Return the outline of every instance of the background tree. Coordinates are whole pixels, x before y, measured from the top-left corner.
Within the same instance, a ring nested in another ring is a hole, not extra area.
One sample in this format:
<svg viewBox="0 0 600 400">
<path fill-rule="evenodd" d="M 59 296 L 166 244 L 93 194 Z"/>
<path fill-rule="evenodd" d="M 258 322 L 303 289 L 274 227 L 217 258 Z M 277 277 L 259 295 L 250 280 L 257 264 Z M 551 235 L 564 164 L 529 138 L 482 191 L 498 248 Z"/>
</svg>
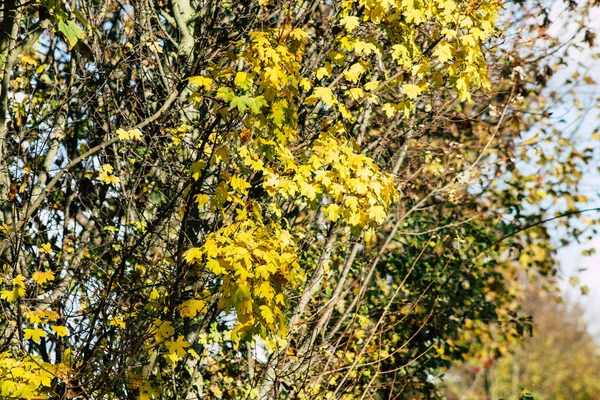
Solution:
<svg viewBox="0 0 600 400">
<path fill-rule="evenodd" d="M 456 360 L 485 351 L 503 352 L 504 341 L 520 338 L 530 321 L 520 313 L 520 275 L 554 275 L 556 266 L 545 220 L 565 210 L 550 204 L 560 198 L 574 217 L 581 202 L 577 183 L 592 154 L 551 129 L 544 86 L 568 44 L 546 36 L 545 7 L 494 1 L 237 1 L 121 1 L 29 2 L 10 0 L 2 8 L 0 62 L 3 72 L 0 135 L 2 302 L 0 357 L 0 395 L 4 397 L 99 398 L 436 398 L 435 375 Z M 575 21 L 590 46 L 594 32 L 585 32 L 586 9 L 564 5 Z M 577 238 L 585 232 L 566 217 L 564 236 Z M 540 44 L 548 50 L 548 59 L 536 53 Z"/>
<path fill-rule="evenodd" d="M 523 387 L 529 388 L 536 399 L 594 399 L 598 397 L 600 390 L 598 366 L 600 362 L 598 345 L 590 334 L 587 326 L 582 317 L 583 313 L 580 308 L 557 303 L 546 293 L 531 290 L 527 294 L 524 310 L 532 315 L 535 325 L 533 336 L 524 339 L 522 343 L 512 345 L 508 354 L 496 360 L 488 360 L 486 369 L 477 365 L 455 369 L 447 391 L 448 398 L 476 399 L 489 398 L 516 398 Z"/>
</svg>

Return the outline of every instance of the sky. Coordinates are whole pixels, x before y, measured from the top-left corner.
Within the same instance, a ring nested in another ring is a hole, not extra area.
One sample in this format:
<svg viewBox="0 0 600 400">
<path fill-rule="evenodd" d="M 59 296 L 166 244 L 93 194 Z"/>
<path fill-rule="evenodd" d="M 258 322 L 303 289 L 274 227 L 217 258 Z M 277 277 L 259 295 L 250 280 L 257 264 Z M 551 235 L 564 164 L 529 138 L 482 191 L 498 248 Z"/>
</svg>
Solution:
<svg viewBox="0 0 600 400">
<path fill-rule="evenodd" d="M 561 286 L 565 298 L 569 303 L 581 305 L 585 312 L 585 318 L 589 325 L 590 332 L 600 341 L 600 235 L 595 235 L 589 243 L 574 243 L 559 250 L 558 256 L 561 266 Z M 572 52 L 569 59 L 570 67 L 564 69 L 557 77 L 557 82 L 561 82 L 565 76 L 572 74 L 576 68 L 583 71 L 597 83 L 580 89 L 579 95 L 590 108 L 588 115 L 582 116 L 568 110 L 563 114 L 564 121 L 563 126 L 575 126 L 575 138 L 583 144 L 592 146 L 596 149 L 596 157 L 588 169 L 584 171 L 584 176 L 582 180 L 582 187 L 589 200 L 587 208 L 600 207 L 600 174 L 598 170 L 600 166 L 600 141 L 592 137 L 592 132 L 597 131 L 600 124 L 600 110 L 599 106 L 600 92 L 600 60 L 593 59 L 590 48 L 584 48 L 580 53 Z M 564 21 L 561 12 L 565 7 L 564 2 L 558 2 L 552 13 L 556 23 L 550 27 L 549 34 L 557 35 Z M 596 53 L 600 44 L 600 8 L 596 7 L 592 13 L 588 27 L 595 30 L 598 34 L 598 42 L 595 47 Z M 589 289 L 589 293 L 583 297 L 580 289 L 571 285 L 569 281 L 572 276 L 578 277 L 580 285 L 586 285 Z M 583 257 L 580 252 L 593 247 L 597 253 L 588 257 Z M 593 214 L 589 216 L 599 218 L 600 214 Z"/>
</svg>

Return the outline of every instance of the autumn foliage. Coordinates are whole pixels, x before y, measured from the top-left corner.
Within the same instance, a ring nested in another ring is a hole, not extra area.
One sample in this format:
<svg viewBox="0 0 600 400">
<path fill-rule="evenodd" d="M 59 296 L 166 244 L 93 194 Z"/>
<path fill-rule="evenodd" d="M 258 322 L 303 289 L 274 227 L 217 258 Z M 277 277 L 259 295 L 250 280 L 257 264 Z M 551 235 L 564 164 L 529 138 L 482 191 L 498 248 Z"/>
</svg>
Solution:
<svg viewBox="0 0 600 400">
<path fill-rule="evenodd" d="M 1 398 L 186 399 L 293 399 L 437 398 L 436 378 L 455 360 L 501 354 L 530 327 L 530 320 L 520 312 L 522 288 L 531 278 L 546 274 L 551 292 L 556 265 L 545 220 L 556 212 L 573 211 L 586 199 L 577 193 L 580 171 L 591 158 L 564 137 L 555 137 L 547 120 L 546 87 L 555 61 L 535 54 L 536 45 L 559 50 L 564 43 L 551 41 L 534 16 L 547 8 L 489 0 L 198 1 L 188 0 L 99 0 L 74 2 L 6 0 L 1 13 L 0 66 L 3 72 L 0 121 L 0 394 Z M 516 164 L 520 160 L 552 170 L 559 146 L 561 170 L 544 176 Z M 564 227 L 572 239 L 584 233 L 568 223 Z M 550 210 L 544 202 L 561 198 L 568 202 Z M 512 40 L 515 27 L 523 30 L 526 41 Z M 569 9 L 585 22 L 585 11 Z"/>
</svg>

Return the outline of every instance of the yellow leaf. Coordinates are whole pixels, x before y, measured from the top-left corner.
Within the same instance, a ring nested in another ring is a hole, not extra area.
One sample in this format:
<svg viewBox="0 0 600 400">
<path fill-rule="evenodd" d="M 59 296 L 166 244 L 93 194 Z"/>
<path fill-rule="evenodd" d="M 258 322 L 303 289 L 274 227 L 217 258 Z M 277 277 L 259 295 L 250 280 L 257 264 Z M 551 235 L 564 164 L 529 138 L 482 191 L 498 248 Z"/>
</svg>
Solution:
<svg viewBox="0 0 600 400">
<path fill-rule="evenodd" d="M 217 275 L 220 275 L 225 273 L 226 271 L 217 260 L 213 259 L 209 259 L 206 265 L 207 268 L 211 271 Z"/>
<path fill-rule="evenodd" d="M 331 89 L 324 87 L 315 87 L 314 90 L 313 96 L 321 100 L 326 106 L 331 107 L 335 104 L 337 103 L 337 101 Z"/>
<path fill-rule="evenodd" d="M 438 58 L 438 59 L 441 63 L 445 63 L 445 62 L 453 59 L 452 46 L 452 45 L 446 42 L 442 42 L 437 45 L 437 46 L 435 50 L 432 55 Z"/>
<path fill-rule="evenodd" d="M 203 253 L 201 248 L 190 248 L 183 254 L 184 258 L 185 259 L 187 263 L 191 264 L 195 262 L 197 260 L 202 258 Z"/>
<path fill-rule="evenodd" d="M 402 86 L 403 90 L 403 93 L 409 97 L 411 99 L 413 99 L 420 95 L 423 91 L 423 89 L 419 86 L 412 84 L 406 84 Z"/>
<path fill-rule="evenodd" d="M 467 78 L 463 77 L 460 77 L 456 82 L 456 87 L 459 92 L 460 100 L 463 101 L 470 101 L 471 97 L 471 95 L 468 90 L 469 85 L 468 82 Z"/>
<path fill-rule="evenodd" d="M 275 320 L 273 312 L 268 306 L 264 305 L 263 305 L 259 307 L 262 316 L 268 324 L 272 324 Z"/>
<path fill-rule="evenodd" d="M 369 55 L 373 52 L 374 53 L 378 53 L 376 46 L 371 43 L 366 42 L 359 40 L 357 40 L 354 44 L 354 50 L 359 57 L 361 54 L 365 55 Z"/>
<path fill-rule="evenodd" d="M 51 326 L 52 331 L 54 331 L 59 337 L 63 337 L 68 335 L 68 329 L 64 326 L 61 325 Z"/>
<path fill-rule="evenodd" d="M 268 281 L 263 281 L 255 291 L 255 295 L 263 298 L 269 301 L 273 299 L 275 295 L 275 291 L 271 286 Z M 268 274 L 267 277 L 268 279 Z"/>
<path fill-rule="evenodd" d="M 198 194 L 195 199 L 196 203 L 197 203 L 199 208 L 201 208 L 208 203 L 208 202 L 210 198 L 208 195 L 204 194 Z"/>
<path fill-rule="evenodd" d="M 159 298 L 160 298 L 160 294 L 158 290 L 155 288 L 154 287 L 149 296 L 150 300 L 155 300 Z"/>
<path fill-rule="evenodd" d="M 312 87 L 312 83 L 310 79 L 306 78 L 302 78 L 299 84 L 305 91 L 311 90 L 309 89 Z"/>
<path fill-rule="evenodd" d="M 210 391 L 218 398 L 222 398 L 223 396 L 223 392 L 215 385 L 211 385 L 209 388 Z M 264 0 L 260 0 L 261 2 L 266 3 L 266 1 Z"/>
<path fill-rule="evenodd" d="M 374 80 L 375 81 L 368 82 L 368 83 L 364 85 L 364 89 L 368 91 L 370 91 L 379 87 L 380 83 L 380 81 Z"/>
<path fill-rule="evenodd" d="M 357 83 L 360 78 L 360 76 L 366 71 L 365 67 L 360 63 L 358 62 L 354 64 L 349 68 L 349 69 L 343 72 L 343 76 L 348 80 L 354 83 Z"/>
<path fill-rule="evenodd" d="M 325 67 L 320 67 L 315 71 L 315 75 L 318 80 L 322 80 L 324 77 L 328 77 L 331 76 L 331 70 Z"/>
<path fill-rule="evenodd" d="M 46 272 L 38 271 L 33 273 L 32 278 L 35 281 L 40 285 L 44 284 L 46 282 L 52 281 L 56 278 L 54 272 L 50 271 Z"/>
<path fill-rule="evenodd" d="M 161 342 L 165 339 L 172 336 L 174 333 L 174 329 L 171 322 L 166 321 L 162 321 L 159 319 L 154 320 L 154 325 L 158 328 L 153 332 L 157 342 Z"/>
<path fill-rule="evenodd" d="M 29 55 L 25 54 L 22 54 L 21 57 L 21 61 L 22 63 L 31 65 L 35 67 L 37 67 L 39 62 Z"/>
<path fill-rule="evenodd" d="M 22 275 L 20 274 L 11 280 L 11 282 L 12 284 L 22 289 L 26 288 L 25 287 L 25 282 L 26 278 Z"/>
<path fill-rule="evenodd" d="M 47 242 L 49 243 L 46 243 L 41 246 L 40 247 L 40 253 L 45 254 L 51 254 L 52 252 L 51 243 Z"/>
<path fill-rule="evenodd" d="M 198 360 L 202 359 L 201 358 L 198 354 L 197 352 L 192 349 L 189 349 L 187 350 L 189 354 L 193 357 Z"/>
<path fill-rule="evenodd" d="M 167 347 L 170 354 L 174 355 L 178 358 L 185 356 L 187 352 L 184 348 L 190 347 L 190 344 L 180 335 L 176 341 L 167 341 L 165 344 Z"/>
<path fill-rule="evenodd" d="M 340 22 L 348 32 L 352 32 L 355 29 L 360 25 L 360 21 L 358 17 L 354 16 L 346 16 L 340 20 Z"/>
<path fill-rule="evenodd" d="M 352 88 L 351 90 L 350 88 L 347 92 L 353 100 L 358 100 L 363 97 L 365 93 L 364 92 L 362 89 L 358 88 Z"/>
<path fill-rule="evenodd" d="M 133 130 L 129 130 L 129 135 L 131 139 L 136 140 L 142 140 L 142 132 L 138 129 L 131 129 Z"/>
<path fill-rule="evenodd" d="M 119 178 L 113 175 L 111 175 L 113 170 L 112 166 L 108 164 L 104 164 L 101 168 L 101 171 L 99 175 L 99 180 L 107 184 L 117 184 L 121 181 L 120 180 Z"/>
<path fill-rule="evenodd" d="M 372 206 L 369 211 L 369 217 L 377 223 L 379 224 L 383 223 L 386 219 L 387 215 L 384 208 L 381 206 Z"/>
<path fill-rule="evenodd" d="M 109 323 L 111 327 L 112 326 L 119 326 L 120 328 L 125 329 L 126 327 L 126 325 L 122 317 L 118 316 L 114 316 L 116 317 L 111 318 Z"/>
<path fill-rule="evenodd" d="M 205 308 L 205 302 L 201 300 L 191 299 L 181 304 L 180 309 L 180 313 L 182 317 L 193 318 Z"/>
<path fill-rule="evenodd" d="M 317 193 L 315 186 L 303 181 L 304 182 L 299 182 L 300 192 L 303 196 L 307 197 L 310 201 L 315 200 Z"/>
<path fill-rule="evenodd" d="M 323 214 L 333 222 L 337 221 L 340 217 L 340 212 L 341 210 L 339 205 L 335 204 L 328 204 L 323 210 Z"/>
<path fill-rule="evenodd" d="M 390 118 L 394 116 L 396 114 L 397 110 L 394 104 L 390 103 L 387 103 L 383 105 L 382 110 L 383 111 L 385 112 L 387 117 Z"/>
<path fill-rule="evenodd" d="M 241 72 L 237 72 L 236 75 L 234 79 L 234 83 L 237 87 L 241 88 L 246 81 L 248 76 L 246 72 L 240 71 Z"/>
<path fill-rule="evenodd" d="M 592 85 L 596 83 L 590 76 L 585 76 L 583 79 L 583 81 L 587 84 Z"/>
<path fill-rule="evenodd" d="M 116 133 L 117 133 L 119 140 L 127 140 L 131 137 L 130 136 L 129 132 L 123 129 L 118 129 Z"/>
<path fill-rule="evenodd" d="M 0 291 L 0 298 L 5 299 L 7 302 L 11 303 L 15 301 L 18 298 L 25 294 L 25 291 L 22 289 L 18 289 L 16 288 L 12 290 L 4 290 Z"/>
<path fill-rule="evenodd" d="M 189 82 L 199 88 L 201 87 L 205 89 L 205 90 L 209 90 L 211 87 L 213 83 L 213 79 L 208 77 L 200 76 L 189 77 L 188 80 Z"/>
<path fill-rule="evenodd" d="M 24 339 L 28 339 L 33 341 L 37 343 L 40 343 L 41 338 L 47 336 L 46 334 L 41 328 L 29 329 L 25 328 L 23 332 L 24 332 Z"/>
<path fill-rule="evenodd" d="M 202 171 L 205 166 L 205 162 L 202 160 L 195 162 L 190 166 L 190 173 L 193 179 L 197 181 L 200 177 Z"/>
<path fill-rule="evenodd" d="M 338 104 L 338 109 L 342 116 L 345 120 L 351 120 L 355 117 L 354 116 L 342 103 Z"/>
<path fill-rule="evenodd" d="M 240 193 L 244 195 L 248 193 L 248 189 L 252 187 L 251 186 L 247 181 L 242 178 L 237 176 L 233 176 L 230 181 L 230 184 L 233 189 Z"/>
</svg>

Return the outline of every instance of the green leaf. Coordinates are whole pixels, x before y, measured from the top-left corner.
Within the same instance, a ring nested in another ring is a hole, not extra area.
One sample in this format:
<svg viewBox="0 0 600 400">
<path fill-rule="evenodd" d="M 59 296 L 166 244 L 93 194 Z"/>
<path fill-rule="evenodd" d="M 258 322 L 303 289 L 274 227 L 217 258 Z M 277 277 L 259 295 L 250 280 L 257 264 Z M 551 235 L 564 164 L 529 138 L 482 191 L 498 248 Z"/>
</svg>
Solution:
<svg viewBox="0 0 600 400">
<path fill-rule="evenodd" d="M 249 98 L 246 96 L 241 96 L 237 97 L 233 97 L 230 103 L 230 107 L 232 108 L 236 107 L 240 112 L 244 112 L 248 107 L 248 102 Z"/>
<path fill-rule="evenodd" d="M 255 98 L 251 98 L 247 100 L 247 104 L 250 108 L 253 114 L 260 114 L 261 112 L 262 107 L 266 106 L 268 104 L 267 103 L 263 96 L 259 96 Z"/>
<path fill-rule="evenodd" d="M 85 34 L 83 30 L 73 21 L 66 21 L 60 20 L 57 25 L 58 30 L 64 34 L 69 50 L 73 49 L 79 40 L 84 38 Z"/>
</svg>

